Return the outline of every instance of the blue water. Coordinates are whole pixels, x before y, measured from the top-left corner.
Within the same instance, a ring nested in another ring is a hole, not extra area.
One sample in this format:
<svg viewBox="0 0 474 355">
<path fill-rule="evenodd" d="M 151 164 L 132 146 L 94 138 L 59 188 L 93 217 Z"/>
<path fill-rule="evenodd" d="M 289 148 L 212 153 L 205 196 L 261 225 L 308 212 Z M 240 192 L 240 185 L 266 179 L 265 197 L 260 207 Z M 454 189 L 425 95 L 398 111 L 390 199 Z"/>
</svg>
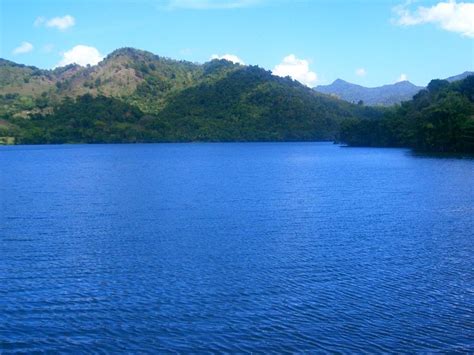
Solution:
<svg viewBox="0 0 474 355">
<path fill-rule="evenodd" d="M 64 351 L 73 352 L 313 352 L 317 351 L 384 352 L 474 351 L 474 160 L 421 157 L 402 149 L 343 148 L 327 143 L 282 143 L 274 144 L 194 144 L 31 146 L 0 147 L 0 352 Z"/>
</svg>

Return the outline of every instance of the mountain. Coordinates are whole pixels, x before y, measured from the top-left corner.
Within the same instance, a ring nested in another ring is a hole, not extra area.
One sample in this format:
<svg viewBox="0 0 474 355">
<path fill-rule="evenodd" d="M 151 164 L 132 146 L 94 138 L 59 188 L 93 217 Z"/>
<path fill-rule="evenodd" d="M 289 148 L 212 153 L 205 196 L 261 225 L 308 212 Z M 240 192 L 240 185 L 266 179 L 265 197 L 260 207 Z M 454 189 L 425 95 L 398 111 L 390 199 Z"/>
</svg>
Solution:
<svg viewBox="0 0 474 355">
<path fill-rule="evenodd" d="M 323 85 L 315 87 L 314 90 L 318 92 L 334 96 L 346 101 L 354 103 L 362 102 L 367 105 L 376 106 L 389 106 L 400 103 L 403 101 L 407 101 L 412 99 L 414 95 L 425 87 L 417 86 L 408 81 L 403 81 L 392 84 L 371 88 L 347 82 L 341 79 L 337 79 L 331 85 Z M 444 79 L 450 82 L 462 80 L 473 74 L 474 72 L 466 71 L 467 72 Z"/>
<path fill-rule="evenodd" d="M 409 100 L 418 92 L 424 88 L 414 85 L 408 81 L 404 81 L 393 84 L 370 88 L 347 82 L 341 79 L 337 79 L 331 85 L 323 85 L 315 87 L 314 90 L 321 93 L 332 95 L 348 102 L 357 103 L 361 101 L 365 104 L 375 106 L 375 105 L 388 106 L 404 101 Z"/>
<path fill-rule="evenodd" d="M 410 147 L 421 151 L 440 152 L 474 153 L 474 74 L 463 79 L 450 82 L 446 80 L 432 80 L 427 87 L 416 94 L 412 100 L 404 102 L 399 106 L 395 106 L 388 110 L 382 119 L 348 119 L 341 123 L 340 141 L 352 146 L 371 146 Z"/>
<path fill-rule="evenodd" d="M 132 48 L 122 48 L 113 52 L 97 65 L 85 67 L 77 65 L 70 65 L 52 70 L 43 70 L 33 67 L 18 64 L 4 60 L 0 60 L 0 95 L 8 95 L 9 101 L 0 106 L 0 113 L 13 113 L 26 115 L 39 106 L 51 106 L 57 104 L 65 97 L 75 97 L 86 94 L 99 95 L 118 98 L 138 106 L 145 111 L 156 111 L 163 107 L 166 96 L 172 92 L 191 86 L 203 75 L 202 66 L 184 61 L 177 61 Z"/>
<path fill-rule="evenodd" d="M 85 67 L 75 65 L 45 70 L 0 59 L 0 144 L 158 142 L 213 141 L 294 141 L 337 140 L 353 145 L 410 147 L 427 151 L 450 152 L 472 152 L 474 148 L 474 75 L 469 76 L 469 72 L 443 80 L 432 80 L 425 90 L 407 82 L 375 88 L 366 88 L 337 79 L 330 87 L 351 96 L 350 100 L 365 99 L 368 104 L 377 103 L 386 105 L 403 97 L 403 103 L 388 108 L 354 104 L 309 88 L 289 78 L 278 77 L 260 67 L 238 65 L 225 60 L 215 60 L 202 64 L 179 61 L 131 48 L 123 48 L 113 52 L 97 65 Z M 406 95 L 410 90 L 416 92 L 412 100 Z"/>
<path fill-rule="evenodd" d="M 343 101 L 319 94 L 291 79 L 273 76 L 270 72 L 254 66 L 248 66 L 232 71 L 222 78 L 212 82 L 204 82 L 180 92 L 169 100 L 166 106 L 158 115 L 170 125 L 178 123 L 179 129 L 173 129 L 176 139 L 197 140 L 262 140 L 266 141 L 325 140 L 334 138 L 341 120 L 346 117 L 359 117 L 376 116 L 381 113 L 371 108 L 349 104 Z M 218 65 L 221 63 L 212 63 L 208 66 Z"/>
<path fill-rule="evenodd" d="M 452 82 L 462 80 L 468 77 L 469 76 L 474 75 L 474 72 L 470 71 L 465 71 L 465 72 L 458 75 L 452 76 L 445 79 L 443 79 L 449 81 L 447 82 Z"/>
<path fill-rule="evenodd" d="M 123 48 L 113 52 L 97 65 L 85 67 L 72 65 L 52 70 L 44 70 L 3 60 L 0 63 L 0 119 L 7 123 L 0 127 L 0 136 L 14 136 L 17 143 L 142 142 L 173 141 L 205 141 L 332 140 L 337 135 L 339 124 L 344 118 L 378 117 L 382 114 L 380 110 L 368 107 L 355 105 L 318 93 L 294 80 L 274 76 L 270 72 L 255 66 L 243 66 L 223 60 L 215 60 L 202 64 L 174 60 L 131 48 Z"/>
</svg>

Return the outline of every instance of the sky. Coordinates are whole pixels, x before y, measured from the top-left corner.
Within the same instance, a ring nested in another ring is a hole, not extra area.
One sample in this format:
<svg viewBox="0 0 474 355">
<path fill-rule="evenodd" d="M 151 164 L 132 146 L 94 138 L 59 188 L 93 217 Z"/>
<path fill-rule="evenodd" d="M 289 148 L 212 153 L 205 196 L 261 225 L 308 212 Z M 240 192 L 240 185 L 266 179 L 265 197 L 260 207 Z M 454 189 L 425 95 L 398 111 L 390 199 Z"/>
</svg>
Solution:
<svg viewBox="0 0 474 355">
<path fill-rule="evenodd" d="M 214 58 L 223 58 L 243 64 L 257 65 L 281 76 L 288 75 L 308 86 L 325 85 L 339 78 L 365 86 L 377 86 L 407 80 L 419 85 L 426 85 L 432 78 L 444 78 L 474 69 L 474 1 L 440 0 L 218 0 L 0 0 L 0 57 L 20 63 L 49 69 L 75 62 L 81 65 L 95 64 L 118 47 L 133 47 L 175 59 L 202 63 Z"/>
</svg>

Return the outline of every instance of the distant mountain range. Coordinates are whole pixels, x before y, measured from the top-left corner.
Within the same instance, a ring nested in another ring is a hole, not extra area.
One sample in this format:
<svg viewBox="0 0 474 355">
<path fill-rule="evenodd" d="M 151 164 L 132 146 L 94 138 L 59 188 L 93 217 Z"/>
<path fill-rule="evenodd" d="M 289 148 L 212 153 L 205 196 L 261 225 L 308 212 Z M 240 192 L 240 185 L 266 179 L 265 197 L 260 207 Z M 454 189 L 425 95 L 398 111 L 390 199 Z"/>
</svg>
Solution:
<svg viewBox="0 0 474 355">
<path fill-rule="evenodd" d="M 362 102 L 367 105 L 375 106 L 377 105 L 384 106 L 388 106 L 409 100 L 424 87 L 417 86 L 408 81 L 403 81 L 378 87 L 366 87 L 348 82 L 341 79 L 337 79 L 331 85 L 323 85 L 315 87 L 314 90 L 318 92 L 334 96 L 343 100 L 354 103 Z M 465 71 L 464 73 L 444 79 L 450 82 L 461 80 L 473 74 L 474 72 Z"/>
<path fill-rule="evenodd" d="M 470 71 L 467 71 L 461 74 L 449 77 L 443 80 L 446 80 L 450 82 L 452 82 L 462 80 L 468 77 L 469 76 L 474 74 L 474 72 Z"/>
</svg>

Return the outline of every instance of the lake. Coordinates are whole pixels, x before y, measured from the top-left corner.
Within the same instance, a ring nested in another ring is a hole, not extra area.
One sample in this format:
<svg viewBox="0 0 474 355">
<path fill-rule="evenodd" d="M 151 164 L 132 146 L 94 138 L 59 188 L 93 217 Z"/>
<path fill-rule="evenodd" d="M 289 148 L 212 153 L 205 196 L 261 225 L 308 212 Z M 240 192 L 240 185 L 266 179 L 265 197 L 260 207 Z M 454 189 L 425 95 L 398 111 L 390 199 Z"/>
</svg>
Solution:
<svg viewBox="0 0 474 355">
<path fill-rule="evenodd" d="M 328 143 L 231 143 L 227 144 L 74 145 L 0 147 L 0 351 L 91 352 L 314 352 L 319 351 L 386 352 L 474 351 L 474 159 L 419 157 L 404 149 L 344 148 Z"/>
</svg>

